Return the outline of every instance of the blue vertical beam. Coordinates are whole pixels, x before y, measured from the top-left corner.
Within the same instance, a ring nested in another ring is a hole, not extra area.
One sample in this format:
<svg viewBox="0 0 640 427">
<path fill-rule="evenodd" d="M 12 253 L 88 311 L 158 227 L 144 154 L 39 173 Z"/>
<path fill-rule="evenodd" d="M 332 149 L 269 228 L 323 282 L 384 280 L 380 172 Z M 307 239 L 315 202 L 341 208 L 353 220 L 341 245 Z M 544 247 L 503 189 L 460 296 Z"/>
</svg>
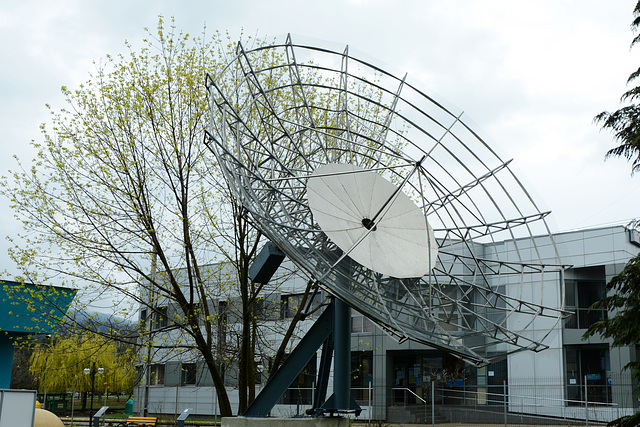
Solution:
<svg viewBox="0 0 640 427">
<path fill-rule="evenodd" d="M 317 382 L 313 405 L 313 409 L 317 412 L 325 402 L 328 386 L 328 382 L 330 375 L 333 353 L 333 337 L 331 334 L 323 344 L 320 365 L 317 376 Z"/>
<path fill-rule="evenodd" d="M 348 305 L 336 298 L 334 298 L 334 388 L 334 402 L 335 408 L 339 411 L 348 411 L 351 405 L 350 380 L 351 358 L 351 310 Z"/>
<path fill-rule="evenodd" d="M 277 370 L 256 398 L 249 406 L 243 415 L 247 417 L 266 417 L 278 400 L 284 393 L 295 378 L 302 372 L 306 365 L 323 343 L 329 336 L 332 331 L 334 315 L 331 304 L 324 311 L 296 347 L 286 360 Z"/>
</svg>

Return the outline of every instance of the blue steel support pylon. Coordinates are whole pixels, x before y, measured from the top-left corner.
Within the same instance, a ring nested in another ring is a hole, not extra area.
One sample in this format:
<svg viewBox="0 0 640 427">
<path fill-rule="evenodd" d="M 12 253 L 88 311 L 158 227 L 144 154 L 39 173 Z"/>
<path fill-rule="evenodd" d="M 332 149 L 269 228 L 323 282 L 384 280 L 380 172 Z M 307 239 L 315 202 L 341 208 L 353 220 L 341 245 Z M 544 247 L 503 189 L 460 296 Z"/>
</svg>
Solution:
<svg viewBox="0 0 640 427">
<path fill-rule="evenodd" d="M 266 417 L 293 381 L 302 371 L 318 349 L 323 348 L 321 361 L 318 376 L 314 406 L 308 413 L 316 416 L 331 415 L 338 415 L 342 413 L 360 413 L 361 409 L 350 395 L 350 370 L 351 366 L 350 343 L 350 307 L 337 299 L 332 298 L 332 303 L 327 307 L 286 360 L 278 369 L 258 395 L 242 415 L 248 417 Z M 332 349 L 334 354 L 334 394 L 325 401 L 328 380 L 331 364 L 331 357 Z"/>
</svg>

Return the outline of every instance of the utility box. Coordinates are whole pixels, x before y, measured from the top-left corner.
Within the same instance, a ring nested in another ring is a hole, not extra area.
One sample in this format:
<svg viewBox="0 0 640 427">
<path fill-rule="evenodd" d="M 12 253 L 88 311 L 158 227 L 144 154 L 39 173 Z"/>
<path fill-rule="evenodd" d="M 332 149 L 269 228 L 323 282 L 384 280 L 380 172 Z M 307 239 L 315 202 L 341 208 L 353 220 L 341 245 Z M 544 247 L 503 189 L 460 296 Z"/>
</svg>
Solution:
<svg viewBox="0 0 640 427">
<path fill-rule="evenodd" d="M 12 390 L 0 389 L 0 426 L 23 427 L 33 427 L 34 423 L 36 403 L 36 391 L 18 390 Z"/>
<path fill-rule="evenodd" d="M 125 404 L 124 414 L 133 414 L 133 399 L 129 399 Z"/>
</svg>

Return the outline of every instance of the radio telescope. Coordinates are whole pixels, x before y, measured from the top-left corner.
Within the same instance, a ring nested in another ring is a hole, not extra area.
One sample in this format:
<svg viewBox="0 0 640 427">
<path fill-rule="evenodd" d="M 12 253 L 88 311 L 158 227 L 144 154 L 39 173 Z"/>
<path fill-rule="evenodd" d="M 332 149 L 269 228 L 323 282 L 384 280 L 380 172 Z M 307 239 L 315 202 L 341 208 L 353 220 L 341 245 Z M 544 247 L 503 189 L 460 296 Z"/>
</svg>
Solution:
<svg viewBox="0 0 640 427">
<path fill-rule="evenodd" d="M 342 51 L 293 43 L 289 36 L 285 43 L 244 50 L 239 43 L 236 57 L 216 76 L 207 78 L 211 116 L 208 144 L 216 156 L 229 186 L 257 226 L 274 244 L 328 292 L 375 322 L 378 326 L 399 340 L 412 339 L 476 362 L 487 362 L 493 354 L 547 348 L 543 341 L 563 317 L 561 287 L 557 287 L 563 268 L 544 218 L 549 212 L 541 212 L 510 168 L 462 119 L 462 114 L 453 112 L 404 79 Z"/>
</svg>

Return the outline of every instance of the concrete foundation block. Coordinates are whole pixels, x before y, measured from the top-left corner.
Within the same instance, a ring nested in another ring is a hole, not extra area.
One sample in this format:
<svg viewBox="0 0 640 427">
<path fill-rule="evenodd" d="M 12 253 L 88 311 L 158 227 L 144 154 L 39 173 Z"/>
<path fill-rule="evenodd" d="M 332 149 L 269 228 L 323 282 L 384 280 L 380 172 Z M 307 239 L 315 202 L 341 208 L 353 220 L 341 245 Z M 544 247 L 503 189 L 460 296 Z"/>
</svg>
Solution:
<svg viewBox="0 0 640 427">
<path fill-rule="evenodd" d="M 334 417 L 306 418 L 261 418 L 239 417 L 223 417 L 221 425 L 223 427 L 311 427 L 348 427 L 349 423 L 348 418 Z"/>
</svg>

